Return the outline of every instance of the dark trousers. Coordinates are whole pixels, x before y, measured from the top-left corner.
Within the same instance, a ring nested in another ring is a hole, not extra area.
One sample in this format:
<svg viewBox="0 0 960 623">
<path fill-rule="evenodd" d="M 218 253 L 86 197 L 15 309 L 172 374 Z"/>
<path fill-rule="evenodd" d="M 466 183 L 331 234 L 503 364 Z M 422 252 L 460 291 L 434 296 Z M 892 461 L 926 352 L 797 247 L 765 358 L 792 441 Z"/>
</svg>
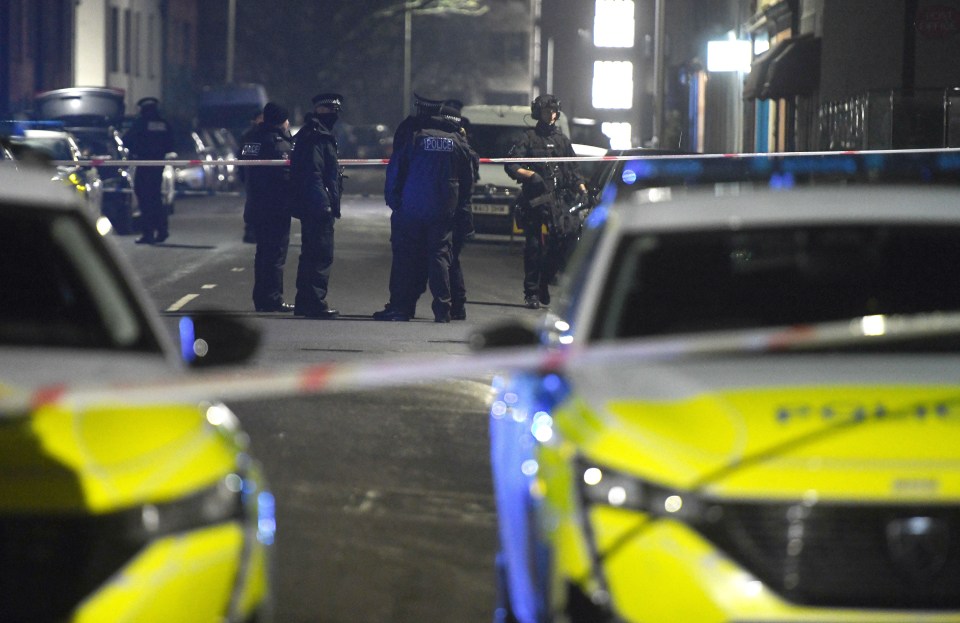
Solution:
<svg viewBox="0 0 960 623">
<path fill-rule="evenodd" d="M 310 214 L 301 218 L 302 247 L 299 258 L 296 282 L 297 289 L 295 303 L 297 312 L 309 314 L 326 310 L 328 306 L 326 302 L 330 274 L 334 256 L 334 219 L 331 215 Z"/>
<path fill-rule="evenodd" d="M 141 230 L 144 236 L 148 238 L 159 236 L 166 236 L 168 232 L 168 216 L 162 201 L 161 189 L 163 167 L 136 167 L 134 188 L 141 214 Z"/>
<path fill-rule="evenodd" d="M 415 304 L 419 297 L 426 291 L 428 278 L 428 270 L 425 257 L 421 265 L 414 267 L 410 265 L 404 267 L 400 267 L 403 250 L 399 230 L 402 225 L 399 213 L 392 210 L 391 217 L 391 247 L 392 255 L 389 282 L 389 307 L 413 317 L 415 313 Z M 408 271 L 406 275 L 400 274 L 404 270 Z M 416 275 L 412 274 L 413 269 L 417 271 Z"/>
<path fill-rule="evenodd" d="M 409 217 L 405 217 L 401 214 L 397 220 L 394 233 L 398 246 L 397 276 L 398 282 L 398 308 L 405 313 L 414 314 L 417 301 L 423 290 L 423 275 L 427 274 L 427 280 L 433 298 L 432 309 L 435 317 L 447 316 L 451 307 L 450 275 L 452 236 L 452 220 L 448 218 L 425 220 Z"/>
<path fill-rule="evenodd" d="M 463 309 L 467 299 L 464 277 L 460 262 L 460 254 L 466 242 L 466 234 L 455 230 L 452 237 L 451 258 L 449 273 L 451 300 L 452 309 Z"/>
<path fill-rule="evenodd" d="M 253 213 L 250 220 L 255 233 L 256 243 L 254 266 L 254 283 L 252 296 L 255 307 L 262 308 L 274 307 L 283 302 L 283 276 L 289 245 L 291 225 L 290 216 L 270 214 L 260 215 Z"/>
<path fill-rule="evenodd" d="M 542 292 L 548 292 L 549 283 L 556 277 L 560 264 L 561 252 L 558 237 L 542 233 L 542 223 L 533 223 L 524 225 L 525 236 L 524 256 L 524 279 L 523 284 L 525 296 L 542 296 Z"/>
</svg>

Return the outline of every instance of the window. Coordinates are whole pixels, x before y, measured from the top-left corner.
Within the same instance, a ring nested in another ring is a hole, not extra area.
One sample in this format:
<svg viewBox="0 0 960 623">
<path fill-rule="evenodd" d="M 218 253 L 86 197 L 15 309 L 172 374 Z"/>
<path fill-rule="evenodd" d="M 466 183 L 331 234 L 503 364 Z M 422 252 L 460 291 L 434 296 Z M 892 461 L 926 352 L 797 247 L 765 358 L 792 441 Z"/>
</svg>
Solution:
<svg viewBox="0 0 960 623">
<path fill-rule="evenodd" d="M 634 44 L 635 29 L 634 6 L 634 0 L 597 0 L 595 7 L 594 30 L 594 46 L 599 47 L 609 47 L 632 48 Z"/>
<path fill-rule="evenodd" d="M 131 10 L 125 9 L 123 17 L 123 69 L 124 73 L 131 74 L 132 47 L 132 38 Z"/>
<path fill-rule="evenodd" d="M 154 35 L 156 26 L 155 21 L 155 15 L 151 14 L 148 16 L 147 31 L 147 69 L 148 77 L 152 79 L 155 78 L 155 55 L 154 57 L 155 37 Z"/>
<path fill-rule="evenodd" d="M 119 11 L 118 7 L 112 7 L 110 13 L 110 31 L 109 54 L 109 70 L 112 72 L 119 72 L 120 68 L 120 34 Z"/>
<path fill-rule="evenodd" d="M 134 75 L 139 76 L 141 75 L 141 66 L 140 51 L 141 47 L 140 43 L 141 25 L 141 14 L 139 11 L 134 14 L 133 35 L 133 39 L 132 43 L 133 49 L 133 63 Z"/>
<path fill-rule="evenodd" d="M 601 127 L 603 134 L 609 137 L 611 149 L 628 149 L 632 147 L 632 127 L 630 123 L 624 122 L 602 122 Z"/>
<path fill-rule="evenodd" d="M 594 108 L 603 109 L 631 109 L 633 104 L 633 63 L 628 61 L 595 61 L 594 66 L 594 71 L 592 91 L 592 103 Z"/>
</svg>

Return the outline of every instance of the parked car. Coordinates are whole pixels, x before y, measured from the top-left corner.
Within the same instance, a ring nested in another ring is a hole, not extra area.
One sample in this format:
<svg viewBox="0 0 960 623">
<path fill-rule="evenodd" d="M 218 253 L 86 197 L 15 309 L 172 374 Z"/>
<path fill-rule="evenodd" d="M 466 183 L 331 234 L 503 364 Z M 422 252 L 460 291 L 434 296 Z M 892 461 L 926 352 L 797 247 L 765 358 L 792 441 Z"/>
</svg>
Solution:
<svg viewBox="0 0 960 623">
<path fill-rule="evenodd" d="M 271 561 L 274 532 L 273 499 L 258 462 L 250 456 L 247 438 L 230 408 L 215 402 L 199 404 L 168 395 L 154 403 L 129 403 L 116 394 L 100 405 L 59 402 L 63 392 L 87 386 L 116 386 L 181 378 L 191 372 L 122 255 L 112 245 L 115 239 L 99 236 L 79 198 L 37 171 L 0 168 L 0 470 L 0 518 L 4 571 L 0 573 L 3 621 L 268 621 L 271 613 Z M 191 366 L 236 363 L 256 344 L 250 328 L 225 316 L 185 315 L 184 352 L 194 356 Z"/>
<path fill-rule="evenodd" d="M 746 161 L 734 167 L 765 182 L 692 185 L 714 163 L 682 158 L 659 168 L 638 160 L 614 182 L 593 214 L 554 305 L 531 332 L 517 322 L 485 330 L 481 342 L 538 344 L 554 353 L 546 369 L 498 378 L 490 420 L 491 457 L 498 518 L 499 622 L 860 621 L 952 620 L 960 616 L 960 557 L 952 546 L 958 530 L 960 487 L 952 476 L 960 465 L 960 410 L 960 290 L 953 286 L 960 257 L 960 187 L 952 185 L 881 183 L 880 157 L 838 157 Z M 954 161 L 904 162 L 917 180 Z M 815 170 L 826 178 L 804 187 L 797 181 Z"/>
<path fill-rule="evenodd" d="M 75 136 L 84 158 L 120 162 L 128 159 L 128 151 L 123 143 L 122 135 L 125 125 L 125 90 L 109 87 L 69 87 L 40 93 L 34 99 L 34 116 L 40 120 L 53 120 L 62 124 L 63 128 Z M 139 211 L 133 191 L 133 171 L 127 166 L 104 165 L 97 165 L 103 182 L 103 213 L 111 222 L 115 231 L 120 234 L 133 234 L 138 228 Z M 171 169 L 165 172 L 163 200 L 169 211 L 173 212 L 175 199 Z"/>
<path fill-rule="evenodd" d="M 227 161 L 228 162 L 236 160 L 240 152 L 240 148 L 232 133 L 227 128 L 200 128 L 198 132 L 204 144 L 209 146 L 217 162 Z M 218 164 L 216 169 L 217 181 L 216 187 L 217 191 L 232 191 L 237 189 L 239 182 L 235 164 Z"/>
<path fill-rule="evenodd" d="M 220 180 L 216 163 L 217 156 L 212 144 L 205 142 L 203 137 L 196 130 L 177 134 L 175 138 L 175 150 L 173 157 L 179 160 L 191 160 L 198 161 L 203 164 L 177 165 L 174 169 L 174 180 L 177 194 L 198 193 L 213 194 L 220 188 Z"/>
<path fill-rule="evenodd" d="M 26 128 L 9 137 L 10 149 L 15 158 L 28 163 L 43 166 L 50 165 L 53 169 L 53 181 L 68 188 L 82 198 L 88 212 L 95 218 L 101 217 L 103 202 L 103 184 L 97 167 L 82 166 L 78 163 L 82 158 L 79 146 L 71 133 L 60 130 Z M 53 161 L 61 163 L 53 165 Z"/>
</svg>

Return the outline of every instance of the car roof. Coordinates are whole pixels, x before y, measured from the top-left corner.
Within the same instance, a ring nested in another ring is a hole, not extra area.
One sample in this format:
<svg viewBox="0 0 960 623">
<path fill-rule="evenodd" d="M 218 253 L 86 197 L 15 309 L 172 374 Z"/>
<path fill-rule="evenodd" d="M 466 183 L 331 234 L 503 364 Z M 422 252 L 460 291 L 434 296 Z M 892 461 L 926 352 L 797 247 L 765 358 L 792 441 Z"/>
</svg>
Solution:
<svg viewBox="0 0 960 623">
<path fill-rule="evenodd" d="M 66 186 L 59 184 L 50 184 L 50 172 L 43 168 L 32 167 L 12 168 L 0 167 L 0 205 L 13 203 L 23 206 L 35 207 L 41 209 L 68 211 L 75 211 L 85 214 L 86 212 L 77 193 L 70 192 Z"/>
<path fill-rule="evenodd" d="M 739 227 L 781 226 L 786 225 L 903 223 L 960 225 L 960 187 L 943 185 L 891 185 L 835 184 L 786 190 L 754 189 L 747 185 L 738 186 L 726 184 L 692 189 L 671 189 L 655 188 L 633 193 L 621 193 L 612 208 L 620 227 L 630 231 L 709 229 Z"/>
<path fill-rule="evenodd" d="M 26 138 L 68 138 L 72 136 L 69 132 L 62 130 L 37 129 L 29 128 L 22 131 L 22 136 Z M 18 137 L 15 134 L 14 139 Z"/>
</svg>

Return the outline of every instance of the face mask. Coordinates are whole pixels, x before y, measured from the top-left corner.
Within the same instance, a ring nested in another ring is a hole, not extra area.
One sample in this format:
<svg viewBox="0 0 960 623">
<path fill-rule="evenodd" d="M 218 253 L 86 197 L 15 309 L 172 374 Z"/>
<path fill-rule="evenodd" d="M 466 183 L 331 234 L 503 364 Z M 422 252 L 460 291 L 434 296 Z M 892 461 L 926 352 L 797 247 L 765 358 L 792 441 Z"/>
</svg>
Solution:
<svg viewBox="0 0 960 623">
<path fill-rule="evenodd" d="M 338 113 L 321 113 L 316 115 L 322 125 L 328 129 L 333 127 L 337 121 L 339 117 Z"/>
</svg>

